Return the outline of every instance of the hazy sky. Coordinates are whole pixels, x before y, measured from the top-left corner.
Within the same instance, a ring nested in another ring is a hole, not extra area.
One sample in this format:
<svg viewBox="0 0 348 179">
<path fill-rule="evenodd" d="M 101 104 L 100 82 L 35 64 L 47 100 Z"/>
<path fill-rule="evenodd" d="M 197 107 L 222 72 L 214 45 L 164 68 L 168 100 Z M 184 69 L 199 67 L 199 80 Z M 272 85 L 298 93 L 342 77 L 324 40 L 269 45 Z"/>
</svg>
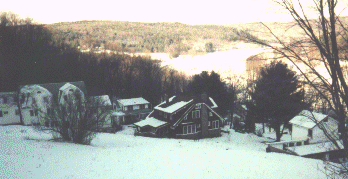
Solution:
<svg viewBox="0 0 348 179">
<path fill-rule="evenodd" d="M 115 0 L 96 0 L 92 1 L 88 0 L 61 0 L 57 1 L 37 0 L 9 0 L 1 3 L 0 10 L 10 10 L 21 15 L 22 17 L 29 16 L 42 23 L 52 23 L 64 21 L 91 20 L 113 20 L 128 21 L 151 22 L 180 22 L 190 24 L 220 24 L 241 22 L 274 21 L 290 20 L 290 16 L 279 11 L 280 8 L 271 0 L 206 0 L 176 0 L 172 1 L 156 0 L 125 0 L 121 1 Z M 301 2 L 309 1 L 313 0 L 301 0 Z"/>
</svg>

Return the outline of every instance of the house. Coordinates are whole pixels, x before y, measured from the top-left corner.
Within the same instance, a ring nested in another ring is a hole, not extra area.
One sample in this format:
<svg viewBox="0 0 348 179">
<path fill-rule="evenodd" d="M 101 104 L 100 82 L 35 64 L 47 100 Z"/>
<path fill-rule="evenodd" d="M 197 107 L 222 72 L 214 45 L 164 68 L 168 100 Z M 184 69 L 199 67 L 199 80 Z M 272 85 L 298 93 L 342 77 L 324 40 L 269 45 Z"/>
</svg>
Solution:
<svg viewBox="0 0 348 179">
<path fill-rule="evenodd" d="M 179 138 L 195 139 L 199 138 L 214 137 L 221 135 L 220 127 L 224 119 L 217 113 L 215 111 L 218 106 L 213 99 L 204 94 L 197 96 L 174 96 L 157 105 L 151 113 L 145 120 L 135 123 L 137 135 L 141 135 L 158 137 L 165 136 Z"/>
<path fill-rule="evenodd" d="M 334 119 L 328 115 L 315 112 L 311 112 L 307 110 L 303 110 L 296 116 L 289 121 L 291 125 L 291 141 L 284 141 L 268 143 L 267 151 L 273 152 L 284 153 L 309 158 L 319 159 L 323 159 L 328 161 L 337 162 L 348 161 L 345 157 L 344 152 L 342 141 L 339 140 L 338 131 L 338 122 Z M 331 141 L 325 134 L 325 132 L 331 136 Z"/>
<path fill-rule="evenodd" d="M 17 92 L 0 92 L 0 125 L 17 124 L 19 124 L 20 123 L 20 119 L 19 112 L 17 104 Z"/>
<path fill-rule="evenodd" d="M 237 103 L 236 103 L 234 107 L 233 121 L 238 120 L 240 122 L 244 122 L 246 121 L 247 111 L 248 110 L 245 104 Z"/>
<path fill-rule="evenodd" d="M 151 105 L 148 101 L 141 97 L 137 97 L 139 98 L 121 99 L 117 99 L 114 102 L 113 108 L 116 112 L 114 114 L 114 119 L 118 121 L 123 124 L 131 124 L 146 118 L 146 116 L 150 114 L 151 110 Z"/>
<path fill-rule="evenodd" d="M 296 116 L 289 121 L 289 122 L 292 126 L 291 127 L 291 139 L 294 140 L 305 140 L 309 139 L 310 143 L 323 142 L 328 140 L 322 129 L 323 127 L 330 135 L 335 136 L 338 138 L 338 122 L 334 119 L 325 114 L 318 113 L 314 112 L 311 112 L 307 110 L 303 110 Z"/>
<path fill-rule="evenodd" d="M 40 124 L 43 125 L 50 125 L 50 122 L 43 119 L 43 115 L 50 113 L 52 110 L 52 105 L 55 101 L 63 106 L 67 106 L 67 101 L 76 101 L 71 99 L 77 96 L 83 100 L 84 100 L 87 93 L 84 82 L 82 81 L 75 82 L 50 83 L 42 84 L 36 84 L 24 85 L 20 86 L 19 90 L 20 110 L 22 114 L 23 124 L 26 125 Z"/>
<path fill-rule="evenodd" d="M 115 131 L 120 125 L 113 117 L 113 113 L 114 113 L 111 101 L 108 95 L 102 95 L 98 96 L 93 96 L 89 97 L 92 107 L 96 112 L 98 122 L 97 131 L 110 132 L 115 132 Z"/>
</svg>

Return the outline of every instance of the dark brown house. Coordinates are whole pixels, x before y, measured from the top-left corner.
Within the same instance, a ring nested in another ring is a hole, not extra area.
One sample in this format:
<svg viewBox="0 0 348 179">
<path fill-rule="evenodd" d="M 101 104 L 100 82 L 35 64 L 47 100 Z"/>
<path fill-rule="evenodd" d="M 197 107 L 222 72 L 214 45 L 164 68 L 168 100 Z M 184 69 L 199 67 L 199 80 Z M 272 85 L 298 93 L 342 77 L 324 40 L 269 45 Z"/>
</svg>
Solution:
<svg viewBox="0 0 348 179">
<path fill-rule="evenodd" d="M 136 134 L 140 135 L 160 137 L 165 136 L 177 138 L 181 138 L 194 139 L 210 137 L 216 137 L 221 135 L 220 126 L 222 125 L 223 119 L 214 109 L 218 107 L 212 98 L 209 97 L 205 94 L 197 96 L 173 96 L 155 107 L 148 117 L 145 120 L 135 123 L 136 129 Z"/>
</svg>

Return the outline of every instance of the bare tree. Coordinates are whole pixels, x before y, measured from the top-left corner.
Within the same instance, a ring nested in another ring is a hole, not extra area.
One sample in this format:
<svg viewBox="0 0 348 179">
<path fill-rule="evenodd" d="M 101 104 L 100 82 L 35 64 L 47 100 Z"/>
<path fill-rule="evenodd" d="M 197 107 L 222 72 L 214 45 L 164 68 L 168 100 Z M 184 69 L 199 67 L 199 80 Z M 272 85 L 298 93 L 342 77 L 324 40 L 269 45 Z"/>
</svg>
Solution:
<svg viewBox="0 0 348 179">
<path fill-rule="evenodd" d="M 286 41 L 275 35 L 271 29 L 262 23 L 269 31 L 273 36 L 276 43 L 271 43 L 260 39 L 245 31 L 238 32 L 240 36 L 251 41 L 265 46 L 273 50 L 277 54 L 279 58 L 284 58 L 290 61 L 302 75 L 307 85 L 314 89 L 327 104 L 330 108 L 334 110 L 338 117 L 340 137 L 342 141 L 345 151 L 345 157 L 347 157 L 348 143 L 346 124 L 347 107 L 348 103 L 348 87 L 345 75 L 346 72 L 344 66 L 346 63 L 346 55 L 341 53 L 345 51 L 340 49 L 339 38 L 346 39 L 347 35 L 347 30 L 336 11 L 338 0 L 313 0 L 313 8 L 318 16 L 316 19 L 310 19 L 306 10 L 299 1 L 283 0 L 277 0 L 276 2 L 288 12 L 292 17 L 294 21 L 294 25 L 300 28 L 304 35 L 302 39 L 294 39 L 290 41 Z M 334 141 L 336 140 L 331 140 L 339 150 L 343 147 Z M 348 170 L 344 169 L 339 172 L 346 175 Z"/>
<path fill-rule="evenodd" d="M 84 100 L 80 93 L 74 93 L 73 95 L 69 96 L 65 99 L 66 103 L 62 104 L 57 102 L 53 102 L 52 104 L 46 104 L 46 111 L 38 108 L 39 112 L 38 120 L 40 125 L 36 126 L 37 129 L 43 131 L 47 131 L 51 133 L 55 139 L 61 139 L 64 141 L 73 141 L 74 143 L 85 144 L 90 144 L 91 140 L 95 137 L 96 132 L 101 121 L 105 120 L 106 115 L 103 115 L 107 112 L 98 110 L 98 106 L 100 106 L 97 101 L 91 99 Z"/>
</svg>

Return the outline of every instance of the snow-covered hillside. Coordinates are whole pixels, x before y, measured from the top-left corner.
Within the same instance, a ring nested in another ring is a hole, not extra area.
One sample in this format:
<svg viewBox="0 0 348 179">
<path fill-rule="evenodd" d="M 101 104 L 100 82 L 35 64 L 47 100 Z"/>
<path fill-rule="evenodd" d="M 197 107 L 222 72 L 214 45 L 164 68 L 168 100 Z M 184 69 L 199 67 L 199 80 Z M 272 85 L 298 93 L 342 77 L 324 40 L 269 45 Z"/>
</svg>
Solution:
<svg viewBox="0 0 348 179">
<path fill-rule="evenodd" d="M 325 178 L 324 174 L 317 169 L 322 166 L 322 161 L 282 154 L 265 152 L 266 145 L 260 142 L 268 140 L 254 135 L 237 133 L 225 134 L 220 138 L 204 139 L 198 141 L 170 139 L 159 139 L 134 136 L 132 127 L 115 134 L 99 134 L 92 142 L 92 146 L 87 146 L 70 143 L 47 141 L 50 137 L 46 134 L 35 132 L 32 128 L 23 126 L 0 126 L 0 178 Z"/>
</svg>

